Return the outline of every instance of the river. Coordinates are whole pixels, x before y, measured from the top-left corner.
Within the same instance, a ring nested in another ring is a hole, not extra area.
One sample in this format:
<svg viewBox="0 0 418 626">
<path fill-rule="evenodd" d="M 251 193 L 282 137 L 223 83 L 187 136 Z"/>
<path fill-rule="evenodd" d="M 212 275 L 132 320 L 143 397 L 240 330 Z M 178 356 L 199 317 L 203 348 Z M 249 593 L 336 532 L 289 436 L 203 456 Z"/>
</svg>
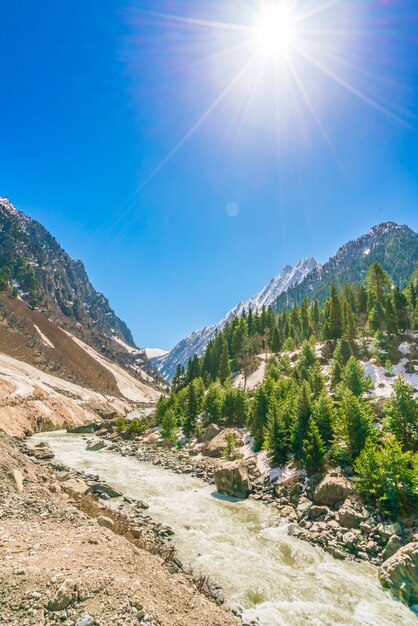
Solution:
<svg viewBox="0 0 418 626">
<path fill-rule="evenodd" d="M 257 617 L 261 626 L 366 626 L 417 626 L 418 620 L 410 610 L 381 589 L 377 577 L 377 570 L 370 566 L 335 559 L 320 549 L 287 534 L 287 527 L 284 522 L 277 526 L 277 514 L 261 503 L 254 501 L 235 501 L 217 494 L 212 487 L 195 478 L 175 473 L 160 467 L 109 451 L 88 452 L 83 437 L 62 432 L 35 434 L 31 442 L 47 441 L 54 452 L 57 460 L 72 468 L 95 474 L 128 496 L 143 500 L 149 505 L 149 513 L 155 521 L 170 525 L 174 531 L 173 542 L 182 561 L 190 563 L 194 569 L 208 575 L 222 585 L 230 603 L 238 603 L 244 606 L 246 620 Z"/>
</svg>

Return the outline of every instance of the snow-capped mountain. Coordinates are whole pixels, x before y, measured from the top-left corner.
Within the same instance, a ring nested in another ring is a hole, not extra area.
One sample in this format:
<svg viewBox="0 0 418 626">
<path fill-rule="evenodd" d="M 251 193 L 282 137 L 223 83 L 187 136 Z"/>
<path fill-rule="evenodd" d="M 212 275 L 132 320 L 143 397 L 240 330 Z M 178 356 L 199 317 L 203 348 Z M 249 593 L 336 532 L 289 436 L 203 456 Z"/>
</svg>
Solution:
<svg viewBox="0 0 418 626">
<path fill-rule="evenodd" d="M 332 283 L 341 289 L 347 283 L 364 282 L 369 268 L 374 262 L 379 262 L 399 287 L 404 288 L 418 262 L 418 234 L 410 228 L 391 222 L 387 222 L 375 226 L 362 236 L 341 246 L 336 253 L 322 266 L 309 273 L 303 280 L 296 283 L 286 291 L 282 292 L 272 305 L 277 312 L 285 308 L 291 307 L 295 304 L 300 304 L 306 295 L 311 301 L 314 297 L 320 302 L 327 298 Z"/>
<path fill-rule="evenodd" d="M 320 268 L 320 264 L 313 258 L 302 259 L 295 267 L 286 265 L 279 274 L 272 279 L 269 284 L 253 297 L 238 304 L 226 314 L 224 318 L 217 323 L 194 332 L 182 340 L 166 355 L 152 359 L 153 364 L 165 378 L 172 378 L 179 363 L 185 365 L 195 353 L 201 355 L 209 342 L 223 329 L 226 323 L 232 320 L 235 316 L 239 316 L 251 308 L 253 311 L 260 310 L 263 306 L 267 307 L 275 301 L 284 292 L 303 281 L 307 275 L 314 270 Z"/>
</svg>

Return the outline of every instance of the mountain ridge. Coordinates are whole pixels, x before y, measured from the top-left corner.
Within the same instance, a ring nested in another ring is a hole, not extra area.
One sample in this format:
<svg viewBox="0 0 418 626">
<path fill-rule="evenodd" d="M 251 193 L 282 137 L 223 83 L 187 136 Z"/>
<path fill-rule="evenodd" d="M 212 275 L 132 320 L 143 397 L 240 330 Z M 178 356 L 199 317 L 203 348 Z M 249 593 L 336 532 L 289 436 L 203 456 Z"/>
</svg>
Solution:
<svg viewBox="0 0 418 626">
<path fill-rule="evenodd" d="M 0 291 L 12 297 L 11 301 L 3 297 L 0 303 L 0 314 L 20 351 L 30 360 L 40 357 L 23 348 L 28 345 L 28 337 L 36 337 L 29 314 L 21 307 L 12 304 L 14 298 L 42 314 L 45 318 L 89 345 L 99 353 L 130 371 L 136 378 L 147 379 L 144 369 L 149 369 L 149 361 L 145 352 L 137 348 L 131 332 L 125 323 L 115 313 L 106 297 L 95 289 L 81 260 L 71 258 L 54 237 L 43 225 L 17 209 L 8 198 L 0 197 Z M 7 338 L 1 335 L 0 349 L 6 350 L 10 348 Z M 43 362 L 48 363 L 48 355 L 42 355 Z M 44 352 L 47 346 L 38 346 Z"/>
<path fill-rule="evenodd" d="M 195 352 L 200 356 L 208 343 L 234 316 L 239 315 L 250 308 L 259 309 L 263 306 L 273 306 L 276 312 L 300 303 L 306 295 L 310 299 L 318 298 L 321 302 L 328 296 L 331 283 L 335 283 L 337 287 L 342 287 L 345 282 L 363 282 L 369 266 L 376 260 L 386 269 L 398 285 L 404 287 L 408 278 L 418 264 L 418 235 L 410 227 L 392 222 L 385 222 L 374 226 L 366 233 L 340 246 L 335 254 L 323 265 L 311 257 L 304 258 L 294 267 L 287 265 L 262 289 L 253 297 L 238 304 L 228 312 L 224 318 L 217 323 L 194 331 L 175 345 L 173 349 L 165 356 L 151 359 L 152 364 L 160 373 L 168 378 L 173 376 L 178 363 L 185 365 Z"/>
<path fill-rule="evenodd" d="M 175 345 L 169 353 L 161 357 L 151 359 L 152 364 L 164 377 L 171 378 L 174 374 L 178 363 L 185 364 L 195 353 L 201 355 L 208 343 L 223 329 L 225 325 L 235 317 L 241 315 L 249 310 L 261 310 L 263 306 L 268 307 L 282 291 L 287 289 L 303 279 L 307 274 L 321 265 L 312 257 L 308 257 L 299 261 L 294 267 L 287 265 L 264 287 L 256 294 L 250 298 L 240 302 L 227 313 L 219 322 L 194 331 Z"/>
</svg>

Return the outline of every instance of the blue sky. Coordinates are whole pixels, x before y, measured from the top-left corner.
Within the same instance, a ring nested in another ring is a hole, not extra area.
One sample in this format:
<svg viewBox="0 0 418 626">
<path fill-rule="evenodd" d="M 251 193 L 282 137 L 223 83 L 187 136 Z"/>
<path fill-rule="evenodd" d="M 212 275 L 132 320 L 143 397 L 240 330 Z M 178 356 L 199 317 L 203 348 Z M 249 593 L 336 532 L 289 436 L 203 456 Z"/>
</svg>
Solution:
<svg viewBox="0 0 418 626">
<path fill-rule="evenodd" d="M 72 256 L 83 260 L 95 287 L 104 292 L 119 315 L 130 325 L 138 345 L 169 348 L 191 330 L 216 321 L 234 304 L 258 291 L 283 265 L 311 255 L 324 262 L 343 243 L 383 221 L 392 220 L 417 228 L 418 182 L 418 8 L 413 0 L 344 0 L 307 19 L 298 35 L 298 50 L 286 49 L 286 58 L 266 58 L 252 45 L 240 45 L 247 35 L 235 29 L 202 24 L 207 21 L 252 27 L 259 22 L 259 0 L 161 1 L 85 0 L 71 3 L 52 0 L 1 2 L 2 52 L 0 59 L 0 195 L 7 195 L 16 206 L 44 224 Z M 298 0 L 297 18 L 319 4 L 311 0 Z M 239 209 L 237 215 L 229 216 L 231 203 Z"/>
</svg>

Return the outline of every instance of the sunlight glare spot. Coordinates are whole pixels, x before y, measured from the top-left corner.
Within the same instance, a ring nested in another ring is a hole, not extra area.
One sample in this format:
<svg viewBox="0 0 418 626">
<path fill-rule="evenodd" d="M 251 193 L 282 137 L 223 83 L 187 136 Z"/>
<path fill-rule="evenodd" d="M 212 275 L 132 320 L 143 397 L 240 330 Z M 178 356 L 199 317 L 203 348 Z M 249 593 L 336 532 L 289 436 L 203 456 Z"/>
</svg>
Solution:
<svg viewBox="0 0 418 626">
<path fill-rule="evenodd" d="M 276 57 L 285 54 L 292 45 L 295 35 L 295 21 L 290 10 L 283 2 L 279 4 L 270 4 L 265 7 L 260 16 L 258 24 L 256 28 L 256 37 L 260 50 L 265 57 Z"/>
</svg>

